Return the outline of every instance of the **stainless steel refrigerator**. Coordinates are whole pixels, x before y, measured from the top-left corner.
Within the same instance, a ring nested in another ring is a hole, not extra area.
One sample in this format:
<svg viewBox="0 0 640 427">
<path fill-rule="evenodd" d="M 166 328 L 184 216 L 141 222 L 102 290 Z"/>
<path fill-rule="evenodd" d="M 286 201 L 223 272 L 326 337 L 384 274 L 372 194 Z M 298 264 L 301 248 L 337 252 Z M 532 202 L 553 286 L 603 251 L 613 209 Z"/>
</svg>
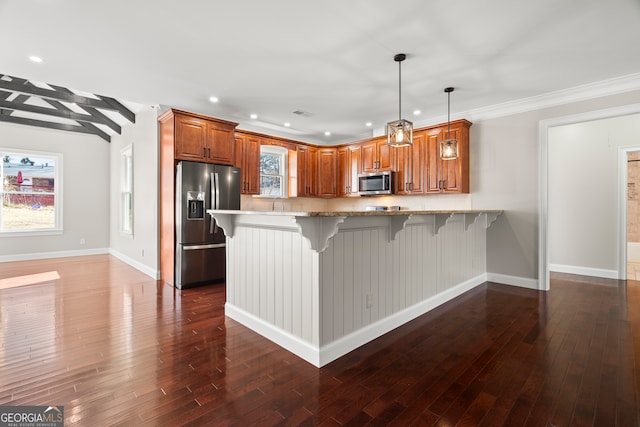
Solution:
<svg viewBox="0 0 640 427">
<path fill-rule="evenodd" d="M 213 218 L 205 212 L 209 209 L 240 209 L 240 169 L 235 167 L 186 161 L 179 161 L 176 171 L 176 216 L 175 281 L 175 285 L 178 289 L 224 280 L 226 271 L 226 240 L 222 229 L 217 226 Z"/>
</svg>

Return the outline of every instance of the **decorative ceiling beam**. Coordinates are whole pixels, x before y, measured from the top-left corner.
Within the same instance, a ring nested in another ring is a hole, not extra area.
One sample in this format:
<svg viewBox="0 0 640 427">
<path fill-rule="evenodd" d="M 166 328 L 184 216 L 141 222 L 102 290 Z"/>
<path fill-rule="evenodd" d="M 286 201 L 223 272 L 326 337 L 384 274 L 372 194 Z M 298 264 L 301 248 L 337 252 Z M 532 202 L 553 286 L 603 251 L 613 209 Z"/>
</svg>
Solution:
<svg viewBox="0 0 640 427">
<path fill-rule="evenodd" d="M 74 125 L 32 119 L 12 116 L 13 110 L 11 110 L 0 108 L 0 121 L 5 122 L 40 127 L 74 132 L 88 134 L 94 134 L 99 136 L 109 142 L 110 142 L 110 136 L 97 128 L 89 123 L 88 125 L 92 126 L 96 129 L 91 129 L 83 125 L 78 126 Z"/>
<path fill-rule="evenodd" d="M 89 130 L 94 134 L 109 142 L 111 137 L 105 132 L 91 123 L 81 120 L 76 120 L 80 125 Z M 70 108 L 58 101 L 52 100 L 44 100 L 49 104 L 61 111 L 72 112 Z M 117 128 L 118 135 L 120 133 L 120 127 L 116 124 L 112 122 Z M 106 116 L 104 117 L 110 121 Z M 89 108 L 88 106 L 84 108 Z"/>
<path fill-rule="evenodd" d="M 121 127 L 117 124 L 101 113 L 94 109 L 95 115 L 91 111 L 88 115 L 74 112 L 58 101 L 45 100 L 55 108 L 50 108 L 31 105 L 23 103 L 29 98 L 27 95 L 19 95 L 19 97 L 12 101 L 0 100 L 0 108 L 23 111 L 61 118 L 83 122 L 87 122 L 98 123 L 106 125 L 118 133 L 121 133 Z"/>
<path fill-rule="evenodd" d="M 49 85 L 52 89 L 45 89 L 36 86 L 23 79 L 19 79 L 11 76 L 3 75 L 0 77 L 0 89 L 4 89 L 8 90 L 51 99 L 74 103 L 82 107 L 86 106 L 88 107 L 99 108 L 117 112 L 131 122 L 135 124 L 135 114 L 113 98 L 99 96 L 99 99 L 87 97 L 75 94 L 67 89 Z M 10 77 L 11 81 L 5 80 L 1 77 Z"/>
</svg>

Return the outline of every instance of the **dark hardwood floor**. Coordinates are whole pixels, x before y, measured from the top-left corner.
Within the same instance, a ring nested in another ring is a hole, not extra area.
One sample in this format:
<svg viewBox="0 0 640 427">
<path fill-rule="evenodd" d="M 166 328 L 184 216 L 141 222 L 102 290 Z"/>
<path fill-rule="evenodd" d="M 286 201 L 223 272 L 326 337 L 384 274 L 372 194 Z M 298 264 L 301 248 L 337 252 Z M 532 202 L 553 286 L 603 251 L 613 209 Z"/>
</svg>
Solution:
<svg viewBox="0 0 640 427">
<path fill-rule="evenodd" d="M 216 285 L 180 291 L 157 282 L 108 255 L 0 264 L 0 405 L 64 405 L 66 426 L 286 425 L 565 426 L 636 426 L 640 425 L 636 350 L 640 351 L 640 282 L 626 282 L 555 274 L 549 293 L 487 283 L 320 369 L 314 367 L 223 315 L 224 285 Z"/>
</svg>

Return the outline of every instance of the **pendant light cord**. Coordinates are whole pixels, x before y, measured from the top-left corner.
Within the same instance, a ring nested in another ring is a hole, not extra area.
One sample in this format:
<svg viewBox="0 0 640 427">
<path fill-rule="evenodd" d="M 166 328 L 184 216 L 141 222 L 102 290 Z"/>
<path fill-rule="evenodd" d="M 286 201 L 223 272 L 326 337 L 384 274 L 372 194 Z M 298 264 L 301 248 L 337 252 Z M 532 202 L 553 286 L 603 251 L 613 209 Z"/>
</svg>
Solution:
<svg viewBox="0 0 640 427">
<path fill-rule="evenodd" d="M 399 120 L 403 119 L 402 118 L 401 109 L 401 61 L 398 61 L 399 67 Z"/>
</svg>

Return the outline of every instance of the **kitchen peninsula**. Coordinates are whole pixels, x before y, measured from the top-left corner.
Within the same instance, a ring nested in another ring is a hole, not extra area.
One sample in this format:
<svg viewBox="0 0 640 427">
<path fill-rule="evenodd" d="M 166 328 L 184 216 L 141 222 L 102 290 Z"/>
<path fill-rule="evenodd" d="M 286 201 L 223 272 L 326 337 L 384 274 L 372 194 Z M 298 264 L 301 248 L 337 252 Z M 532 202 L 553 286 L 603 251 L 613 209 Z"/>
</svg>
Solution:
<svg viewBox="0 0 640 427">
<path fill-rule="evenodd" d="M 293 212 L 208 210 L 227 237 L 227 290 L 226 315 L 259 333 L 314 365 L 320 367 L 486 281 L 486 230 L 502 212 L 498 210 L 397 211 Z"/>
</svg>

